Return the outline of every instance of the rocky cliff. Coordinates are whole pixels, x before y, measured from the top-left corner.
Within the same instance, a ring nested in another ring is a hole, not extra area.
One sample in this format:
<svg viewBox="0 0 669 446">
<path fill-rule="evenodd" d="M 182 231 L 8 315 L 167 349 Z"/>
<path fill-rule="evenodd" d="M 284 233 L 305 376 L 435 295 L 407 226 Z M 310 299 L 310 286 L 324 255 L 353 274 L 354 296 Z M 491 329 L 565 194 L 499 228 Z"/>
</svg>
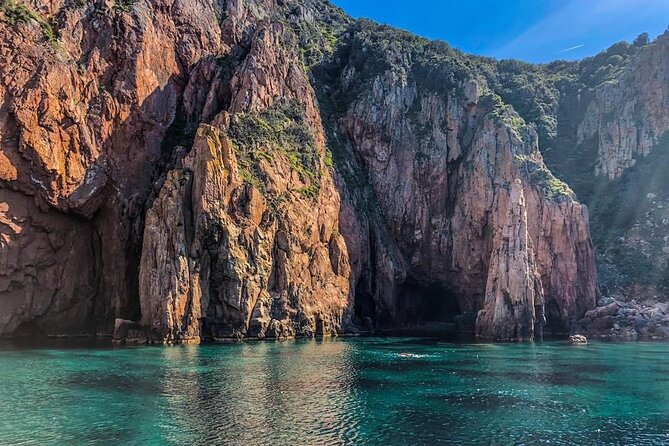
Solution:
<svg viewBox="0 0 669 446">
<path fill-rule="evenodd" d="M 563 106 L 562 115 L 578 109 L 577 118 L 572 124 L 561 129 L 562 137 L 555 146 L 555 156 L 565 157 L 566 163 L 549 158 L 549 164 L 567 180 L 590 207 L 594 239 L 597 247 L 601 289 L 604 297 L 601 302 L 603 318 L 593 313 L 580 322 L 583 330 L 593 333 L 626 338 L 669 338 L 669 312 L 665 309 L 669 294 L 669 178 L 665 170 L 669 162 L 669 116 L 666 111 L 669 98 L 669 32 L 650 42 L 646 34 L 638 37 L 633 44 L 618 43 L 601 55 L 581 63 L 582 67 L 597 67 L 595 71 L 605 74 L 580 85 L 580 97 L 576 91 L 569 92 Z M 575 133 L 576 141 L 565 135 Z"/>
<path fill-rule="evenodd" d="M 616 182 L 641 165 L 633 157 L 654 154 L 665 129 L 665 39 L 630 45 L 603 84 L 590 79 L 598 61 L 537 67 L 522 66 L 465 55 L 447 46 L 366 21 L 355 21 L 322 0 L 143 1 L 99 0 L 88 2 L 3 0 L 0 11 L 0 335 L 112 334 L 124 341 L 189 342 L 227 338 L 279 338 L 414 327 L 427 323 L 454 322 L 482 337 L 503 340 L 531 339 L 545 332 L 567 333 L 597 304 L 597 277 L 587 209 L 544 162 L 572 184 L 565 161 L 594 153 L 596 161 L 572 185 L 600 212 L 591 183 Z M 521 79 L 541 86 L 532 91 L 513 87 Z M 652 191 L 656 205 L 665 198 Z"/>
</svg>

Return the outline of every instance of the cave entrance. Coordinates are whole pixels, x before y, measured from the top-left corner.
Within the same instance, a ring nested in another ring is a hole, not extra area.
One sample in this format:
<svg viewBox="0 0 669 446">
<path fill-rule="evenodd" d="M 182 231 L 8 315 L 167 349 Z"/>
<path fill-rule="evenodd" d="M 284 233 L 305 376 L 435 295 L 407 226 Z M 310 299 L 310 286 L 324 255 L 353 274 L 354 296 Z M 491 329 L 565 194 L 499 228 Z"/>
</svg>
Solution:
<svg viewBox="0 0 669 446">
<path fill-rule="evenodd" d="M 560 309 L 555 301 L 548 296 L 546 296 L 546 303 L 544 307 L 544 312 L 546 320 L 546 324 L 543 328 L 543 332 L 544 334 L 556 336 L 566 334 L 569 332 L 568 328 L 564 326 L 561 317 Z"/>
<path fill-rule="evenodd" d="M 455 331 L 456 318 L 462 314 L 456 294 L 442 285 L 433 283 L 425 283 L 409 280 L 404 284 L 399 303 L 399 312 L 406 328 L 423 332 L 450 332 Z"/>
<path fill-rule="evenodd" d="M 316 316 L 315 327 L 315 335 L 316 337 L 320 337 L 324 336 L 324 322 L 320 314 Z"/>
<path fill-rule="evenodd" d="M 370 286 L 369 281 L 363 277 L 357 281 L 355 290 L 354 311 L 358 324 L 361 328 L 369 331 L 373 331 L 376 320 L 376 304 L 372 292 L 369 291 Z"/>
</svg>

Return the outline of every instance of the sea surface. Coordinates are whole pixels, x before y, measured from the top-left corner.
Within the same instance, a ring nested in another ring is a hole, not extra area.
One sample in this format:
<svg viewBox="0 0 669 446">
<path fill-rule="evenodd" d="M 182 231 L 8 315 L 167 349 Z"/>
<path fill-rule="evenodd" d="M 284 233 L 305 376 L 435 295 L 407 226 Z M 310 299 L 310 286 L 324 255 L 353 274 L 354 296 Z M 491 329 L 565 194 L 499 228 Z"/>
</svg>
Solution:
<svg viewBox="0 0 669 446">
<path fill-rule="evenodd" d="M 0 343 L 0 445 L 184 445 L 188 444 L 247 445 L 669 445 L 669 343 L 615 343 L 593 342 L 586 346 L 571 346 L 563 341 L 528 344 L 494 344 L 456 343 L 424 338 L 351 338 L 278 342 L 248 342 L 225 345 L 111 348 L 103 346 L 65 346 L 61 344 L 36 348 Z"/>
</svg>

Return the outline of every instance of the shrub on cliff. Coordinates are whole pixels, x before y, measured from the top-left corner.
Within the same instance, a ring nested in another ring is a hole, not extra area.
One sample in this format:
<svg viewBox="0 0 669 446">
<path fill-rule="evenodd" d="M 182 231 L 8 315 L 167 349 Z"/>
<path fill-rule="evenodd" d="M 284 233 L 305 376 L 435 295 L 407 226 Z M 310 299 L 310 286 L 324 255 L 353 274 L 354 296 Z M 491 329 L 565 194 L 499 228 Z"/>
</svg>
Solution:
<svg viewBox="0 0 669 446">
<path fill-rule="evenodd" d="M 272 107 L 256 113 L 245 113 L 234 116 L 229 131 L 229 135 L 234 144 L 239 164 L 242 169 L 242 175 L 245 180 L 261 191 L 265 190 L 259 165 L 262 159 L 269 161 L 278 155 L 285 157 L 290 164 L 291 168 L 299 174 L 303 181 L 310 181 L 313 187 L 319 187 L 321 159 L 313 134 L 306 119 L 303 104 L 296 101 L 280 101 Z M 308 195 L 312 195 L 313 189 L 310 189 Z"/>
</svg>

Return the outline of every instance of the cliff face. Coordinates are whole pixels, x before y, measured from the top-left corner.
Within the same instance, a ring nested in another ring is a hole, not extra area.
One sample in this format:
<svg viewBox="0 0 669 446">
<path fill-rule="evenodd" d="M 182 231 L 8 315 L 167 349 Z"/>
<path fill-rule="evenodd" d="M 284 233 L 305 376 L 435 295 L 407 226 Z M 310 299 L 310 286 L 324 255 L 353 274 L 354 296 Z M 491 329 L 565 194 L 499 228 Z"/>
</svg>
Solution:
<svg viewBox="0 0 669 446">
<path fill-rule="evenodd" d="M 669 115 L 666 111 L 669 105 L 669 68 L 666 63 L 669 58 L 669 35 L 663 35 L 652 44 L 648 44 L 641 48 L 621 74 L 614 79 L 601 83 L 594 88 L 594 97 L 585 110 L 585 116 L 578 128 L 577 142 L 582 145 L 587 139 L 595 138 L 597 146 L 597 157 L 594 174 L 598 176 L 605 176 L 612 180 L 619 179 L 627 169 L 634 166 L 639 158 L 647 156 L 657 145 L 661 137 L 669 127 Z"/>
<path fill-rule="evenodd" d="M 114 2 L 71 3 L 4 1 L 0 9 L 0 61 L 0 173 L 3 205 L 2 284 L 0 333 L 12 333 L 25 331 L 58 334 L 109 330 L 116 314 L 137 315 L 137 239 L 141 232 L 143 204 L 151 188 L 154 167 L 161 155 L 161 142 L 175 115 L 178 100 L 187 85 L 186 73 L 201 60 L 219 46 L 218 12 L 210 5 L 177 5 L 169 8 L 162 1 L 136 5 L 134 15 L 123 13 Z"/>
<path fill-rule="evenodd" d="M 434 52 L 449 51 L 425 41 L 414 41 L 411 36 L 389 34 L 387 29 L 363 23 L 353 30 L 349 47 L 342 49 L 326 83 L 331 97 L 346 98 L 349 90 L 357 91 L 350 104 L 334 104 L 336 129 L 331 136 L 339 169 L 353 194 L 356 206 L 367 210 L 361 235 L 348 235 L 346 239 L 361 240 L 375 240 L 359 254 L 350 247 L 351 263 L 362 271 L 356 289 L 373 298 L 373 316 L 381 326 L 446 319 L 449 311 L 438 302 L 451 299 L 450 312 L 469 314 L 474 318 L 496 286 L 490 278 L 522 266 L 506 255 L 491 259 L 506 241 L 502 228 L 508 224 L 507 205 L 513 185 L 518 181 L 526 198 L 530 240 L 523 242 L 527 256 L 537 260 L 523 264 L 525 276 L 536 278 L 536 293 L 545 295 L 546 314 L 551 331 L 567 330 L 576 317 L 595 304 L 596 286 L 593 249 L 589 234 L 586 209 L 576 202 L 570 190 L 546 169 L 538 151 L 537 134 L 510 108 L 506 107 L 475 72 L 464 71 L 449 85 L 450 60 L 426 76 L 421 60 L 434 60 Z M 496 338 L 532 337 L 533 327 L 522 334 L 504 336 L 489 329 L 486 317 L 478 317 L 478 331 Z M 369 185 L 367 197 L 356 191 L 360 183 Z M 544 321 L 532 311 L 528 326 Z M 544 304 L 537 298 L 540 313 L 544 313 Z M 339 72 L 339 81 L 331 81 Z"/>
<path fill-rule="evenodd" d="M 232 337 L 290 337 L 298 335 L 333 334 L 339 332 L 349 297 L 349 269 L 346 245 L 338 230 L 340 205 L 331 170 L 326 161 L 323 133 L 312 90 L 293 43 L 294 36 L 282 24 L 270 22 L 254 31 L 247 56 L 236 70 L 231 82 L 230 114 L 224 111 L 207 124 L 199 125 L 192 150 L 167 177 L 155 202 L 147 214 L 140 271 L 140 295 L 142 324 L 150 327 L 150 338 L 166 341 Z"/>
<path fill-rule="evenodd" d="M 534 255 L 529 238 L 526 205 L 521 181 L 517 180 L 512 184 L 508 200 L 506 220 L 500 228 L 499 243 L 494 250 L 491 259 L 483 310 L 479 313 L 477 321 L 477 335 L 507 340 L 520 339 L 532 339 L 535 330 L 541 331 L 545 322 L 544 315 L 544 304 L 542 284 L 534 263 Z"/>
<path fill-rule="evenodd" d="M 622 301 L 638 300 L 646 308 L 666 301 L 669 294 L 669 178 L 665 170 L 669 159 L 669 116 L 667 109 L 669 98 L 669 34 L 665 33 L 652 42 L 643 34 L 632 44 L 618 43 L 599 55 L 579 63 L 569 72 L 573 79 L 566 83 L 556 116 L 558 121 L 557 136 L 546 153 L 547 163 L 556 174 L 569 183 L 589 207 L 594 240 L 597 250 L 602 295 Z"/>
<path fill-rule="evenodd" d="M 0 235 L 0 334 L 38 334 L 115 333 L 120 340 L 186 342 L 223 338 L 311 336 L 459 320 L 486 338 L 530 339 L 544 329 L 566 332 L 596 303 L 596 272 L 587 212 L 567 186 L 553 176 L 543 163 L 536 131 L 494 93 L 495 85 L 473 66 L 481 63 L 449 48 L 366 22 L 355 23 L 326 2 L 257 0 L 220 2 L 140 1 L 99 1 L 83 4 L 5 1 L 0 8 Z"/>
</svg>

